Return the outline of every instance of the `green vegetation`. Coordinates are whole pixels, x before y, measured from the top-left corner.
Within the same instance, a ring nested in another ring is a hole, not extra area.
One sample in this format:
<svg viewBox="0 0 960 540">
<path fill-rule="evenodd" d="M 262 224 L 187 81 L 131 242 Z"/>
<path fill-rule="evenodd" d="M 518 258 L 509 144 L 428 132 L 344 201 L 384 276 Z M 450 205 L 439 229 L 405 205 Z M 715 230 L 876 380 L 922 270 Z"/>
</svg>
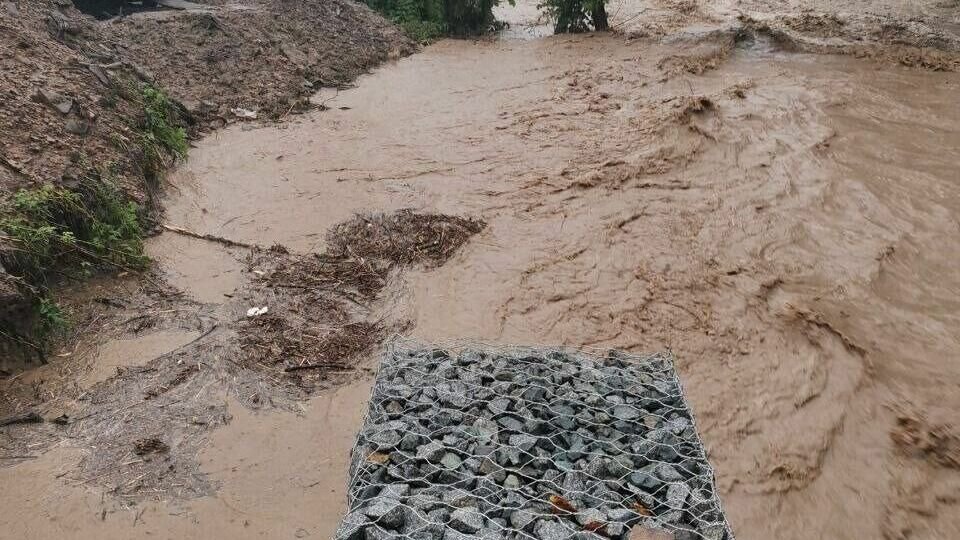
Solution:
<svg viewBox="0 0 960 540">
<path fill-rule="evenodd" d="M 5 269 L 22 283 L 33 299 L 34 313 L 31 335 L 41 343 L 56 331 L 67 326 L 66 317 L 46 293 L 51 278 L 70 277 L 87 277 L 96 269 L 105 267 L 131 269 L 142 268 L 147 262 L 142 243 L 143 232 L 139 222 L 137 205 L 125 197 L 114 183 L 98 178 L 85 180 L 74 190 L 48 185 L 39 188 L 20 190 L 0 206 L 0 240 L 12 248 L 5 256 Z M 6 335 L 20 333 L 12 328 Z"/>
<path fill-rule="evenodd" d="M 49 184 L 18 191 L 0 198 L 0 239 L 2 267 L 34 303 L 32 321 L 0 321 L 0 332 L 39 350 L 51 334 L 67 326 L 66 316 L 47 294 L 51 283 L 66 278 L 84 278 L 101 269 L 141 269 L 149 262 L 143 251 L 143 229 L 141 225 L 141 208 L 117 185 L 118 172 L 111 166 L 93 167 L 81 156 L 80 163 L 87 172 L 77 185 L 69 187 Z M 125 97 L 141 104 L 143 113 L 139 135 L 140 165 L 147 180 L 153 182 L 172 161 L 186 155 L 188 147 L 185 130 L 175 123 L 180 117 L 177 107 L 162 91 L 147 86 L 130 90 Z M 25 341 L 26 333 L 41 344 L 36 346 Z"/>
<path fill-rule="evenodd" d="M 85 276 L 98 266 L 141 267 L 147 262 L 143 252 L 142 235 L 136 203 L 127 200 L 112 181 L 97 178 L 84 180 L 75 191 L 49 185 L 18 192 L 0 208 L 0 233 L 15 249 L 6 268 L 9 273 L 36 287 L 44 288 L 51 274 L 62 274 L 77 270 Z"/>
<path fill-rule="evenodd" d="M 34 333 L 41 337 L 46 337 L 51 335 L 68 327 L 68 322 L 63 312 L 57 304 L 49 298 L 44 297 L 39 299 L 37 306 L 38 319 L 35 326 Z"/>
<path fill-rule="evenodd" d="M 165 93 L 149 85 L 143 88 L 142 93 L 144 116 L 144 124 L 141 139 L 141 147 L 144 157 L 143 169 L 148 180 L 154 181 L 168 165 L 167 160 L 168 155 L 174 158 L 184 158 L 188 150 L 186 131 L 183 127 L 176 125 L 172 119 L 177 118 L 177 111 Z"/>
<path fill-rule="evenodd" d="M 463 36 L 480 34 L 497 26 L 491 10 L 502 0 L 363 0 L 371 7 L 382 13 L 402 27 L 408 35 L 421 42 L 427 42 L 444 35 Z M 545 10 L 555 22 L 555 33 L 582 32 L 610 29 L 606 9 L 606 0 L 543 0 L 537 8 Z M 507 0 L 513 6 L 514 0 Z"/>
<path fill-rule="evenodd" d="M 588 32 L 591 28 L 602 31 L 609 29 L 608 19 L 605 7 L 606 0 L 544 0 L 537 8 L 545 9 L 555 22 L 555 33 L 568 33 Z"/>
<path fill-rule="evenodd" d="M 495 26 L 492 10 L 501 0 L 364 0 L 368 5 L 396 22 L 413 38 L 422 42 L 433 40 L 443 35 L 463 36 L 480 34 Z M 512 4 L 514 0 L 507 0 Z"/>
</svg>

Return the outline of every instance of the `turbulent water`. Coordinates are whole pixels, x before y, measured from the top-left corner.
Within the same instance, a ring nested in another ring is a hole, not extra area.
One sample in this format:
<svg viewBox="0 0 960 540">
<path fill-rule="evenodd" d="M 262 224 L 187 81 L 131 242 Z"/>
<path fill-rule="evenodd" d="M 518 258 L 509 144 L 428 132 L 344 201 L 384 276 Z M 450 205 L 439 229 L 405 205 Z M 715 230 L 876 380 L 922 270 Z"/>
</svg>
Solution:
<svg viewBox="0 0 960 540">
<path fill-rule="evenodd" d="M 298 251 L 321 250 L 324 230 L 357 212 L 412 208 L 484 218 L 489 227 L 441 269 L 404 275 L 382 309 L 394 317 L 414 320 L 412 335 L 428 340 L 473 338 L 497 342 L 614 346 L 634 351 L 672 350 L 717 472 L 722 497 L 738 539 L 960 538 L 959 465 L 930 457 L 957 452 L 960 369 L 960 107 L 960 76 L 853 58 L 785 52 L 761 36 L 734 39 L 701 29 L 664 42 L 595 34 L 527 40 L 443 41 L 360 80 L 355 90 L 321 92 L 315 99 L 330 108 L 277 127 L 231 128 L 201 142 L 173 182 L 167 220 L 179 226 L 263 245 L 282 243 Z M 79 487 L 60 487 L 49 473 L 66 459 L 56 454 L 2 472 L 5 529 L 22 538 L 216 535 L 236 537 L 329 537 L 342 508 L 347 453 L 362 413 L 367 384 L 363 381 L 311 402 L 300 417 L 284 413 L 254 415 L 237 408 L 233 423 L 217 431 L 201 458 L 203 470 L 221 485 L 217 496 L 174 505 L 159 502 L 101 519 L 95 497 Z M 223 281 L 233 282 L 237 264 L 204 244 L 161 237 L 152 247 L 173 279 L 215 300 Z M 38 523 L 11 519 L 28 508 L 55 519 Z"/>
</svg>

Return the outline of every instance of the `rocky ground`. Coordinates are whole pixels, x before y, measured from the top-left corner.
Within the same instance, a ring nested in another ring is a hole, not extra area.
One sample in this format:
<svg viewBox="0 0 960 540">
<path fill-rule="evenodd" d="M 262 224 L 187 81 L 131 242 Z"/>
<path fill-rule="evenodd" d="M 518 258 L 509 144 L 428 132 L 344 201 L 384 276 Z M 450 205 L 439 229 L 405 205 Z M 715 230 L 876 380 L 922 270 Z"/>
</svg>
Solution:
<svg viewBox="0 0 960 540">
<path fill-rule="evenodd" d="M 277 119 L 310 107 L 309 97 L 322 87 L 341 87 L 386 59 L 395 59 L 413 52 L 414 44 L 402 32 L 360 3 L 348 0 L 293 2 L 278 0 L 251 0 L 241 3 L 218 0 L 205 2 L 209 7 L 202 9 L 152 11 L 109 20 L 101 24 L 104 40 L 122 56 L 135 61 L 151 74 L 159 85 L 184 104 L 202 124 L 216 127 L 255 115 L 260 118 Z"/>
<path fill-rule="evenodd" d="M 641 531 L 661 531 L 678 540 L 722 540 L 731 538 L 716 495 L 710 468 L 668 355 L 632 357 L 614 351 L 593 355 L 553 349 L 464 347 L 455 351 L 398 344 L 385 352 L 372 394 L 370 411 L 354 451 L 350 485 L 351 509 L 335 537 L 340 540 L 404 537 L 426 539 L 479 537 L 489 539 L 636 538 Z"/>
</svg>

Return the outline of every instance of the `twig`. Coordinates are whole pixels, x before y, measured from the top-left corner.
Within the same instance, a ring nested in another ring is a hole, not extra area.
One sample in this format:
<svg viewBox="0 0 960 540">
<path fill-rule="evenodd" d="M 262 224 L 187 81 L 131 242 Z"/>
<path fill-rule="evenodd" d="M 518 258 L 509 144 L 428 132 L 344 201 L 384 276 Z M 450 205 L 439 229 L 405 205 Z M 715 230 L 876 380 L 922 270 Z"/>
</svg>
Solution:
<svg viewBox="0 0 960 540">
<path fill-rule="evenodd" d="M 222 237 L 210 234 L 203 234 L 195 232 L 182 228 L 170 225 L 164 224 L 160 225 L 166 230 L 178 234 L 190 237 L 214 242 L 233 247 L 241 247 L 251 249 L 258 247 L 255 245 L 232 240 Z"/>
<path fill-rule="evenodd" d="M 350 370 L 343 365 L 332 362 L 322 362 L 320 363 L 306 364 L 290 366 L 284 368 L 284 372 L 293 372 L 302 370 L 317 369 L 329 369 L 333 371 L 341 371 L 345 372 Z"/>
<path fill-rule="evenodd" d="M 35 423 L 39 423 L 43 422 L 42 416 L 35 412 L 26 413 L 15 415 L 0 419 L 0 427 L 14 424 Z"/>
</svg>

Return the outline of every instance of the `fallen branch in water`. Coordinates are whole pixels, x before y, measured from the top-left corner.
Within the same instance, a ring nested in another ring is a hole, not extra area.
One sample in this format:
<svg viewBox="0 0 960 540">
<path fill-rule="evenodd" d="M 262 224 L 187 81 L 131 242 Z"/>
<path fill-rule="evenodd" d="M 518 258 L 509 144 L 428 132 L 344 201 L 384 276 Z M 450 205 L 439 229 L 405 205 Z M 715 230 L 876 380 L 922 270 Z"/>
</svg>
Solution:
<svg viewBox="0 0 960 540">
<path fill-rule="evenodd" d="M 341 363 L 331 362 L 322 362 L 320 363 L 304 364 L 285 367 L 284 371 L 289 373 L 302 370 L 317 369 L 328 369 L 332 371 L 349 371 L 349 369 Z"/>
<path fill-rule="evenodd" d="M 232 247 L 241 247 L 251 249 L 258 247 L 254 245 L 229 239 L 211 234 L 202 234 L 178 227 L 165 224 L 161 226 L 166 230 L 178 234 L 194 238 L 218 243 Z"/>
<path fill-rule="evenodd" d="M 42 416 L 35 412 L 26 413 L 15 415 L 0 419 L 0 427 L 2 427 L 14 424 L 35 423 L 39 423 L 43 422 Z"/>
</svg>

